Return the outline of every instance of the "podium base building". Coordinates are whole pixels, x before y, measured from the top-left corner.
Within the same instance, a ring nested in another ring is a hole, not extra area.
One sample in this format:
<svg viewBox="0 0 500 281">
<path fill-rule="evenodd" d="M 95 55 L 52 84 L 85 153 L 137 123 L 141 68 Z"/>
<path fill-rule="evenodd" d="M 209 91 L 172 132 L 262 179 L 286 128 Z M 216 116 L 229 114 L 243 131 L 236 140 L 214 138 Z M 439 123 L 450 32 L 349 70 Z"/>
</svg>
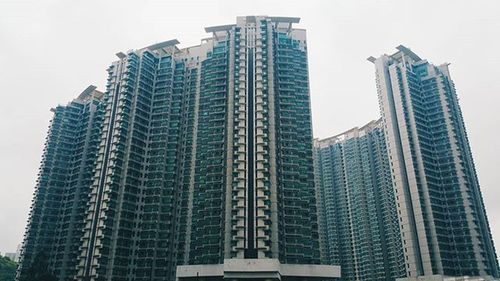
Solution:
<svg viewBox="0 0 500 281">
<path fill-rule="evenodd" d="M 176 281 L 213 281 L 232 280 L 230 281 L 243 280 L 276 281 L 280 280 L 284 281 L 301 280 L 334 280 L 341 277 L 340 266 L 324 265 L 298 264 L 282 264 L 276 259 L 225 259 L 224 264 L 208 265 L 193 265 L 177 266 Z"/>
</svg>

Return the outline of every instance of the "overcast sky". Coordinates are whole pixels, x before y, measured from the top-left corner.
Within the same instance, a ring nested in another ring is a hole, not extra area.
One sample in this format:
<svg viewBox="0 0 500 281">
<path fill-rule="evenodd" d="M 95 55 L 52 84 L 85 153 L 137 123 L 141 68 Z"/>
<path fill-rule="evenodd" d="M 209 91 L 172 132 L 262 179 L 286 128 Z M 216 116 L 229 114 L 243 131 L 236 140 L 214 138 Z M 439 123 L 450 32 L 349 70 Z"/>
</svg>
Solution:
<svg viewBox="0 0 500 281">
<path fill-rule="evenodd" d="M 500 1 L 408 1 L 404 0 L 382 1 L 325 0 L 281 1 L 260 0 L 194 1 L 179 0 L 147 1 L 118 1 L 88 0 L 84 1 L 0 0 L 0 252 L 13 252 L 22 240 L 51 113 L 49 108 L 68 102 L 92 83 L 103 91 L 107 77 L 105 69 L 116 59 L 115 53 L 143 47 L 155 43 L 176 38 L 181 42 L 180 47 L 196 45 L 206 36 L 203 27 L 234 23 L 237 15 L 268 15 L 301 17 L 301 22 L 297 26 L 307 29 L 312 106 L 315 137 L 327 137 L 378 118 L 379 114 L 373 66 L 365 58 L 394 52 L 397 45 L 404 44 L 420 56 L 436 64 L 449 62 L 452 76 L 456 85 L 496 246 L 500 249 L 500 192 L 498 180 L 500 161 L 499 147 L 500 101 Z"/>
</svg>

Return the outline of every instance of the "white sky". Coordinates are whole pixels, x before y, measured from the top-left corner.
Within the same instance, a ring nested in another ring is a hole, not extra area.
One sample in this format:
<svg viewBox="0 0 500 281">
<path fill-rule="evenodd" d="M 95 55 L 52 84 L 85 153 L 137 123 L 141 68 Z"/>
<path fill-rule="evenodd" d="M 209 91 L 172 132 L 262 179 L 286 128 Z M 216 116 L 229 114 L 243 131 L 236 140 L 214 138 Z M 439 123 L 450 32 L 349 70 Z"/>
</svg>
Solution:
<svg viewBox="0 0 500 281">
<path fill-rule="evenodd" d="M 326 137 L 366 123 L 379 116 L 373 65 L 366 60 L 367 56 L 394 52 L 396 45 L 404 44 L 422 57 L 436 64 L 449 62 L 460 100 L 496 246 L 500 249 L 500 191 L 497 177 L 500 165 L 499 145 L 500 101 L 500 1 L 395 0 L 391 1 L 326 0 L 280 1 L 261 0 L 177 1 L 85 0 L 64 1 L 30 0 L 0 0 L 0 245 L 0 252 L 14 252 L 23 235 L 48 125 L 51 115 L 50 108 L 70 101 L 91 83 L 103 90 L 107 76 L 105 70 L 115 58 L 115 53 L 143 47 L 157 42 L 177 38 L 183 47 L 199 44 L 200 39 L 209 36 L 203 31 L 206 26 L 234 23 L 237 15 L 265 15 L 302 17 L 299 26 L 307 29 L 313 118 L 315 137 Z"/>
</svg>

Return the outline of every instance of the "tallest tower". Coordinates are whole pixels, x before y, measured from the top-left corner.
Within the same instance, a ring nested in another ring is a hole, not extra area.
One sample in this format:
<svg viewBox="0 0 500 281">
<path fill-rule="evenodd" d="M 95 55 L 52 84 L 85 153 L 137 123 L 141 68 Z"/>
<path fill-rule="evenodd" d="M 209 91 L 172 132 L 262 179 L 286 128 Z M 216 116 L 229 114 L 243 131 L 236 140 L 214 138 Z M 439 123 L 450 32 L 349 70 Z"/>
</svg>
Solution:
<svg viewBox="0 0 500 281">
<path fill-rule="evenodd" d="M 190 264 L 223 264 L 224 276 L 237 276 L 247 270 L 274 272 L 275 276 L 286 276 L 292 272 L 282 268 L 279 264 L 296 264 L 299 273 L 303 269 L 299 264 L 320 264 L 318 225 L 314 186 L 311 118 L 309 92 L 306 35 L 305 30 L 293 28 L 300 18 L 250 16 L 237 18 L 237 24 L 211 27 L 205 29 L 213 34 L 211 41 L 223 45 L 224 66 L 217 68 L 227 75 L 223 85 L 225 89 L 222 93 L 221 113 L 212 117 L 202 110 L 214 111 L 214 107 L 205 107 L 200 102 L 199 113 L 207 119 L 200 118 L 199 122 L 216 122 L 221 125 L 219 133 L 212 131 L 208 123 L 198 126 L 207 133 L 198 132 L 197 162 L 202 169 L 206 160 L 203 154 L 209 148 L 210 140 L 201 140 L 214 132 L 218 138 L 224 137 L 216 148 L 223 148 L 219 154 L 211 154 L 215 164 L 223 162 L 224 168 L 220 173 L 221 181 L 212 184 L 210 193 L 205 193 L 206 186 L 201 182 L 194 185 Z M 177 271 L 187 278 L 199 273 L 200 267 L 184 266 Z M 205 82 L 202 75 L 200 101 L 212 99 L 212 95 L 203 91 Z M 215 194 L 219 194 L 221 208 L 205 201 Z M 333 276 L 332 272 L 322 276 L 320 272 L 326 268 L 317 268 L 316 277 Z M 208 220 L 203 210 L 209 210 L 215 219 Z M 207 174 L 200 170 L 193 178 L 203 178 Z M 207 241 L 217 241 L 211 245 L 207 245 Z M 213 228 L 213 232 L 207 232 L 207 227 Z"/>
<path fill-rule="evenodd" d="M 232 194 L 227 197 L 226 206 L 226 227 L 225 256 L 241 258 L 276 258 L 293 263 L 319 263 L 318 231 L 313 188 L 314 182 L 312 159 L 312 137 L 307 64 L 307 49 L 305 31 L 292 28 L 292 24 L 297 23 L 299 18 L 249 17 L 239 17 L 236 26 L 209 27 L 206 31 L 213 31 L 215 38 L 226 36 L 229 43 L 229 73 L 235 76 L 229 78 L 231 84 L 228 93 L 227 126 L 228 134 L 226 195 Z"/>
</svg>

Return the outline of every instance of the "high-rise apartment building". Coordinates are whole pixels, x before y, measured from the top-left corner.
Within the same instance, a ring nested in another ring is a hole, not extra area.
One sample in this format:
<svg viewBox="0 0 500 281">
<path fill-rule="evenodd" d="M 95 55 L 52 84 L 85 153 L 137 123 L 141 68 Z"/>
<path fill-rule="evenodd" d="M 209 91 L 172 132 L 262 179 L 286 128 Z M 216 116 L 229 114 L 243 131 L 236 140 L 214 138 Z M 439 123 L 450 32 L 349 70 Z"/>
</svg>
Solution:
<svg viewBox="0 0 500 281">
<path fill-rule="evenodd" d="M 436 66 L 424 60 L 404 46 L 399 46 L 396 53 L 368 59 L 375 64 L 378 95 L 390 162 L 390 170 L 394 181 L 396 202 L 400 224 L 401 239 L 403 245 L 407 277 L 438 274 L 452 276 L 500 276 L 497 258 L 495 252 L 464 123 L 457 96 L 447 64 Z"/>
<path fill-rule="evenodd" d="M 98 104 L 100 126 L 74 138 L 75 145 L 68 141 L 55 141 L 59 115 L 55 114 L 46 150 L 47 163 L 55 162 L 58 167 L 48 171 L 43 163 L 40 179 L 49 178 L 51 197 L 37 191 L 31 221 L 24 244 L 25 249 L 20 274 L 21 278 L 35 255 L 45 247 L 55 248 L 62 252 L 49 253 L 50 268 L 61 281 L 67 278 L 83 281 L 164 280 L 208 278 L 212 280 L 247 277 L 285 280 L 290 277 L 309 277 L 328 278 L 340 275 L 338 267 L 320 265 L 319 234 L 314 185 L 312 135 L 305 30 L 292 28 L 299 18 L 251 16 L 237 18 L 236 24 L 205 28 L 212 36 L 197 46 L 179 49 L 177 39 L 116 55 L 119 59 L 109 67 L 106 92 Z M 89 155 L 84 161 L 68 155 L 67 145 L 79 155 Z M 82 151 L 81 142 L 90 142 L 89 151 Z M 64 200 L 58 200 L 66 193 L 70 204 L 63 207 Z M 67 221 L 75 221 L 71 229 L 66 227 Z M 60 161 L 75 161 L 74 167 Z M 91 172 L 82 166 L 91 163 Z M 69 262 L 60 270 L 62 260 Z M 71 133 L 75 123 L 69 122 Z M 71 230 L 74 236 L 66 235 Z"/>
<path fill-rule="evenodd" d="M 341 280 L 349 281 L 360 280 L 395 280 L 395 278 L 404 277 L 406 273 L 398 220 L 395 205 L 395 199 L 389 159 L 381 120 L 371 122 L 360 128 L 354 128 L 341 134 L 321 140 L 315 140 L 316 187 L 318 191 L 318 197 L 320 213 L 320 235 L 322 243 L 322 253 L 329 264 L 337 264 L 341 266 L 342 272 Z"/>
<path fill-rule="evenodd" d="M 101 132 L 101 126 L 104 113 L 102 103 L 103 93 L 99 92 L 94 86 L 90 86 L 70 103 L 64 106 L 58 106 L 52 109 L 54 114 L 49 128 L 35 190 L 21 254 L 18 272 L 18 280 L 31 280 L 29 273 L 30 268 L 35 260 L 51 257 L 48 261 L 52 272 L 62 280 L 73 280 L 80 250 L 82 232 L 92 176 L 99 146 L 98 137 Z"/>
</svg>

